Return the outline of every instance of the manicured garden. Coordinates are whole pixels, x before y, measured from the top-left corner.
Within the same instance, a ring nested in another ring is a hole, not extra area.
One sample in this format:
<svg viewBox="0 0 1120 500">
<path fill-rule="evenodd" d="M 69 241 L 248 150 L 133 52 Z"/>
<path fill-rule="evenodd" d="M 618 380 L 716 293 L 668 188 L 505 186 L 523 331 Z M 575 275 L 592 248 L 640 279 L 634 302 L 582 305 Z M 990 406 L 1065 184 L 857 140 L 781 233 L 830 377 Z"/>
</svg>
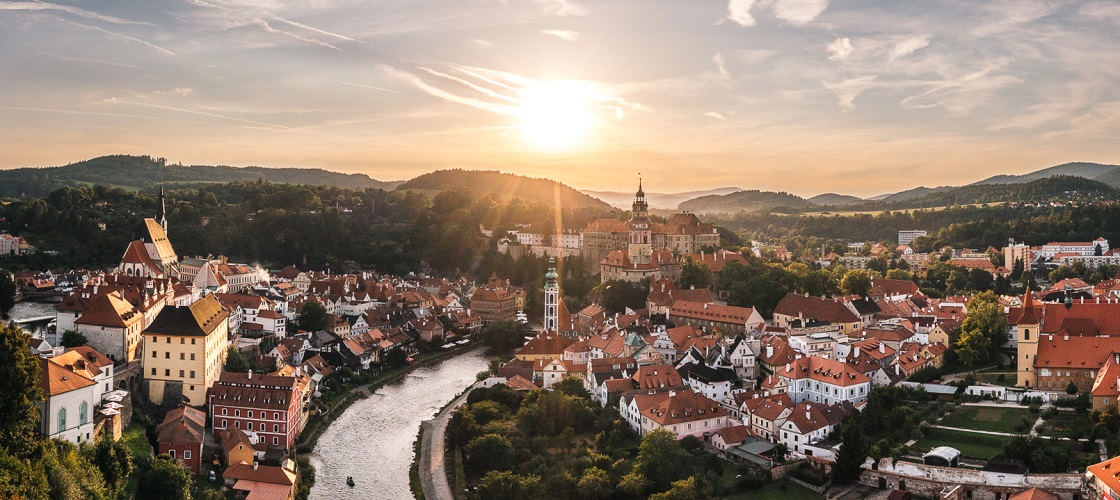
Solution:
<svg viewBox="0 0 1120 500">
<path fill-rule="evenodd" d="M 1025 408 L 1009 406 L 1005 408 L 982 406 L 961 406 L 943 418 L 937 425 L 959 428 L 1008 433 L 1019 433 L 1023 432 L 1020 422 L 1025 420 L 1032 424 L 1038 417 Z"/>
<path fill-rule="evenodd" d="M 959 450 L 964 457 L 982 460 L 987 460 L 1003 452 L 1003 444 L 1007 437 L 1002 436 L 934 428 L 910 448 L 915 452 L 924 453 L 938 446 L 949 446 Z"/>
</svg>

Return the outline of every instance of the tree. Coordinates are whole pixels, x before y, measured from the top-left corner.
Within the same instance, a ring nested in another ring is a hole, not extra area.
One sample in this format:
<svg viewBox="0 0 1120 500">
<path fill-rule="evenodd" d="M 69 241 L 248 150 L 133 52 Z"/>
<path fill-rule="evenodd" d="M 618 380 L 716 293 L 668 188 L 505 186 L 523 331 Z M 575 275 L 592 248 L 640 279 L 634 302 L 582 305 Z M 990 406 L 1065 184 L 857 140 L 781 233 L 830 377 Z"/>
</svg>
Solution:
<svg viewBox="0 0 1120 500">
<path fill-rule="evenodd" d="M 974 366 L 988 361 L 992 355 L 992 351 L 1000 346 L 1006 338 L 1007 328 L 1007 321 L 996 296 L 990 290 L 976 295 L 971 299 L 966 316 L 960 327 L 960 335 L 957 342 L 957 354 L 959 359 L 967 365 Z"/>
<path fill-rule="evenodd" d="M 0 386 L 0 448 L 5 449 L 14 456 L 21 456 L 29 452 L 34 445 L 34 435 L 40 416 L 37 403 L 43 399 L 39 384 L 39 361 L 27 347 L 29 336 L 17 328 L 0 325 L 0 378 L 3 382 Z"/>
<path fill-rule="evenodd" d="M 634 463 L 633 472 L 645 477 L 654 491 L 663 491 L 669 488 L 673 482 L 687 478 L 693 473 L 692 460 L 692 455 L 681 447 L 672 432 L 664 429 L 657 429 L 646 434 L 641 441 L 637 458 Z"/>
<path fill-rule="evenodd" d="M 645 307 L 645 302 L 648 295 L 648 289 L 646 285 L 616 280 L 610 280 L 596 287 L 594 291 L 597 303 L 601 304 L 608 313 L 622 313 L 627 308 L 637 310 Z"/>
<path fill-rule="evenodd" d="M 832 469 L 833 478 L 837 483 L 844 484 L 855 482 L 861 473 L 862 466 L 868 455 L 869 447 L 859 417 L 852 417 L 841 427 L 841 446 Z"/>
<path fill-rule="evenodd" d="M 88 345 L 88 340 L 85 335 L 80 332 L 73 330 L 67 330 L 63 335 L 59 345 L 70 348 Z"/>
<path fill-rule="evenodd" d="M 867 270 L 857 269 L 847 272 L 841 281 L 841 289 L 845 295 L 855 295 L 866 296 L 869 292 L 874 274 Z"/>
<path fill-rule="evenodd" d="M 681 267 L 680 271 L 681 273 L 678 282 L 679 289 L 702 288 L 706 288 L 712 284 L 713 276 L 711 269 L 708 265 L 694 261 L 691 257 L 687 257 Z"/>
<path fill-rule="evenodd" d="M 106 485 L 113 490 L 119 490 L 125 486 L 132 471 L 133 463 L 131 452 L 123 440 L 115 440 L 108 438 L 102 438 L 92 447 L 87 449 L 86 453 L 92 462 L 100 471 Z"/>
<path fill-rule="evenodd" d="M 496 434 L 485 434 L 471 440 L 464 448 L 464 457 L 466 465 L 480 475 L 486 472 L 495 471 L 511 470 L 515 464 L 515 453 L 512 444 L 506 437 Z"/>
<path fill-rule="evenodd" d="M 494 322 L 484 327 L 480 333 L 481 338 L 484 343 L 490 346 L 492 352 L 496 354 L 505 354 L 524 344 L 524 337 L 526 333 L 523 325 L 515 321 L 507 321 Z"/>
<path fill-rule="evenodd" d="M 52 441 L 44 444 L 44 454 L 39 465 L 44 468 L 49 482 L 52 498 L 89 498 L 96 499 L 109 497 L 103 478 L 98 468 L 79 452 L 77 446 L 67 441 Z"/>
<path fill-rule="evenodd" d="M 235 346 L 232 345 L 227 348 L 227 355 L 223 371 L 230 372 L 246 373 L 250 370 L 255 368 L 255 363 L 249 356 Z"/>
<path fill-rule="evenodd" d="M 540 483 L 540 476 L 521 476 L 508 471 L 489 471 L 480 481 L 478 487 L 478 498 L 485 500 L 502 500 L 514 498 L 535 498 L 539 495 Z"/>
<path fill-rule="evenodd" d="M 709 499 L 713 497 L 711 490 L 707 482 L 696 476 L 691 476 L 686 479 L 674 481 L 669 490 L 662 493 L 657 493 L 650 496 L 649 500 L 698 500 Z"/>
<path fill-rule="evenodd" d="M 137 500 L 190 500 L 192 479 L 190 472 L 181 465 L 179 461 L 165 454 L 161 454 L 149 460 L 141 474 L 136 496 Z"/>
<path fill-rule="evenodd" d="M 16 286 L 10 273 L 4 269 L 0 269 L 0 317 L 6 317 L 8 312 L 15 304 L 15 300 Z"/>
<path fill-rule="evenodd" d="M 1070 381 L 1067 386 L 1066 389 L 1067 394 L 1072 395 L 1073 395 L 1077 394 L 1078 390 L 1078 388 L 1076 384 L 1072 381 Z"/>
<path fill-rule="evenodd" d="M 913 273 L 907 270 L 901 269 L 892 269 L 887 272 L 886 277 L 887 279 L 911 281 L 914 277 Z"/>
<path fill-rule="evenodd" d="M 328 314 L 326 308 L 318 302 L 313 301 L 305 304 L 301 310 L 297 322 L 300 329 L 310 332 L 314 332 L 328 329 Z"/>
<path fill-rule="evenodd" d="M 394 347 L 386 352 L 384 363 L 388 368 L 396 368 L 403 367 L 408 362 L 408 357 L 404 350 L 399 347 Z"/>
<path fill-rule="evenodd" d="M 612 487 L 609 475 L 606 471 L 597 467 L 591 467 L 586 469 L 577 484 L 577 492 L 583 498 L 594 500 L 608 498 L 611 494 Z"/>
</svg>

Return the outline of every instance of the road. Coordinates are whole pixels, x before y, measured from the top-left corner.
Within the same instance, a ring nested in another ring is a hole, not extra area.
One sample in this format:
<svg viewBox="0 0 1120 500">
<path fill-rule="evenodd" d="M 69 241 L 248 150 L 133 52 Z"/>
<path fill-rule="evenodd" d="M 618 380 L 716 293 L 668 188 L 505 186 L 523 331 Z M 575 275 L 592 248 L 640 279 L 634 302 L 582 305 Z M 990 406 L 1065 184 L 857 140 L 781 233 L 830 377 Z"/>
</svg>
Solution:
<svg viewBox="0 0 1120 500">
<path fill-rule="evenodd" d="M 423 436 L 421 447 L 421 454 L 418 469 L 425 500 L 455 500 L 447 479 L 447 466 L 445 458 L 446 445 L 445 440 L 445 431 L 452 415 L 456 409 L 466 401 L 467 397 L 474 385 L 457 398 L 432 419 L 422 422 Z"/>
</svg>

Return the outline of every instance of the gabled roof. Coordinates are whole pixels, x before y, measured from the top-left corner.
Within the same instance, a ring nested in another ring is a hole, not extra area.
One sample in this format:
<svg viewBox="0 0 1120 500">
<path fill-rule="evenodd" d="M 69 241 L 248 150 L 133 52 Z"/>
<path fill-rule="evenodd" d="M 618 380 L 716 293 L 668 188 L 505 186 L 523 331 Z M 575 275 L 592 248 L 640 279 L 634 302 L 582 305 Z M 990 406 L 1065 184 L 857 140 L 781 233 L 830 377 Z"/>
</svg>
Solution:
<svg viewBox="0 0 1120 500">
<path fill-rule="evenodd" d="M 1044 335 L 1039 338 L 1037 352 L 1033 365 L 1038 368 L 1071 369 L 1097 370 L 1102 367 L 1110 356 L 1114 353 L 1120 353 L 1120 337 L 1069 337 Z"/>
<path fill-rule="evenodd" d="M 196 301 L 188 307 L 165 307 L 143 333 L 148 334 L 154 334 L 184 336 L 206 336 L 213 332 L 222 324 L 228 320 L 229 314 L 212 294 L 211 294 Z"/>
<path fill-rule="evenodd" d="M 1087 467 L 1087 473 L 1091 474 L 1112 491 L 1120 491 L 1120 456 L 1107 460 Z"/>
<path fill-rule="evenodd" d="M 825 321 L 831 323 L 854 323 L 859 322 L 859 318 L 841 302 L 837 300 L 793 293 L 789 293 L 779 301 L 774 310 L 774 314 L 795 317 L 802 316 L 808 320 Z"/>
<path fill-rule="evenodd" d="M 153 243 L 158 256 L 162 261 L 171 260 L 178 260 L 166 233 L 160 223 L 152 218 L 144 218 L 148 238 L 147 242 Z"/>
<path fill-rule="evenodd" d="M 689 390 L 680 392 L 670 393 L 669 397 L 654 406 L 642 411 L 642 415 L 663 426 L 729 416 L 728 412 L 721 405 L 702 395 Z"/>
<path fill-rule="evenodd" d="M 126 328 L 140 321 L 143 316 L 135 307 L 123 298 L 120 292 L 113 291 L 96 301 L 91 308 L 75 321 L 76 324 L 111 327 L 116 328 Z"/>
<path fill-rule="evenodd" d="M 145 266 L 155 274 L 159 276 L 163 275 L 162 267 L 154 262 L 149 255 L 142 239 L 130 242 L 121 260 L 122 264 L 140 264 Z"/>
<path fill-rule="evenodd" d="M 37 358 L 40 366 L 39 380 L 38 384 L 44 395 L 53 396 L 95 385 L 94 381 L 70 370 L 50 359 L 42 358 Z"/>
<path fill-rule="evenodd" d="M 750 308 L 677 300 L 670 307 L 669 316 L 674 317 L 682 317 L 728 324 L 745 325 L 754 314 L 754 309 Z"/>
<path fill-rule="evenodd" d="M 199 444 L 203 443 L 206 415 L 202 411 L 189 407 L 181 407 L 169 411 L 161 424 L 157 427 L 158 443 L 180 443 Z"/>
<path fill-rule="evenodd" d="M 717 435 L 721 437 L 726 444 L 731 445 L 742 443 L 749 435 L 747 428 L 743 425 L 736 425 L 723 428 L 717 431 L 713 435 L 713 437 Z"/>
<path fill-rule="evenodd" d="M 806 378 L 825 383 L 838 386 L 848 386 L 871 382 L 865 374 L 861 373 L 850 366 L 837 360 L 828 359 L 817 356 L 811 356 L 796 360 L 777 370 L 775 375 L 796 380 Z"/>
</svg>

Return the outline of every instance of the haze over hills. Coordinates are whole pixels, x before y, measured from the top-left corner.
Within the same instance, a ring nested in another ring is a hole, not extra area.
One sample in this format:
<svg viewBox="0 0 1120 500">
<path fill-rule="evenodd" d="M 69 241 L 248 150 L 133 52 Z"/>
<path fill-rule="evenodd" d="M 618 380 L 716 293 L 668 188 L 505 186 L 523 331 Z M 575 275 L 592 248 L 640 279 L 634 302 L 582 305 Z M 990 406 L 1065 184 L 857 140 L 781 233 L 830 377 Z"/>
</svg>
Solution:
<svg viewBox="0 0 1120 500">
<path fill-rule="evenodd" d="M 171 187 L 195 184 L 261 180 L 278 183 L 322 185 L 360 189 L 370 188 L 393 189 L 399 182 L 380 181 L 363 174 L 348 174 L 313 168 L 288 168 L 191 165 L 168 165 L 164 159 L 149 156 L 114 155 L 95 158 L 57 167 L 34 167 L 0 170 L 0 196 L 46 196 L 49 192 L 62 187 L 99 184 L 137 190 L 150 188 L 163 184 Z"/>
<path fill-rule="evenodd" d="M 745 190 L 723 195 L 707 195 L 683 202 L 679 206 L 680 210 L 695 213 L 733 213 L 741 211 L 757 211 L 773 209 L 778 207 L 801 208 L 812 206 L 810 202 L 793 194 L 782 192 L 771 192 L 755 190 Z"/>
<path fill-rule="evenodd" d="M 646 199 L 651 209 L 662 209 L 675 210 L 682 202 L 699 197 L 711 195 L 725 195 L 743 190 L 736 187 L 724 187 L 707 190 L 680 192 L 675 193 L 653 192 L 646 192 Z M 603 191 L 582 190 L 582 192 L 602 200 L 619 209 L 629 210 L 634 199 L 634 192 Z"/>
<path fill-rule="evenodd" d="M 1107 174 L 1113 179 L 1120 178 L 1120 166 L 1081 162 L 1071 162 L 1020 175 L 997 175 L 977 182 L 972 185 L 993 184 L 1004 184 L 1023 183 L 1054 176 L 1063 175 L 1080 177 L 1108 182 L 1098 178 Z M 1120 186 L 1119 184 L 1111 184 L 1115 186 Z"/>
<path fill-rule="evenodd" d="M 817 205 L 834 206 L 844 206 L 864 203 L 868 200 L 849 195 L 844 195 L 833 193 L 826 193 L 806 199 L 809 202 Z"/>
</svg>

